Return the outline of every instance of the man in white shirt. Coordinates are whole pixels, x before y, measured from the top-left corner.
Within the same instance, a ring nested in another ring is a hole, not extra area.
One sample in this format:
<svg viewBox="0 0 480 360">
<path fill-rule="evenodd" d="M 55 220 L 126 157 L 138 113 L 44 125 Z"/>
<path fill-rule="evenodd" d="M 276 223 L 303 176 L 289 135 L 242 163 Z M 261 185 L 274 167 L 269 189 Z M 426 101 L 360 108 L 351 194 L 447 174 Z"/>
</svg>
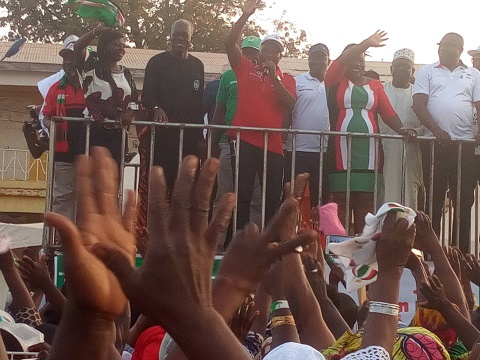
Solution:
<svg viewBox="0 0 480 360">
<path fill-rule="evenodd" d="M 402 184 L 402 177 L 400 173 L 402 168 L 403 148 L 403 140 L 386 139 L 382 139 L 382 144 L 384 156 L 384 162 L 383 171 L 385 188 L 384 191 L 384 202 L 402 202 L 401 193 L 402 186 L 405 186 L 405 196 L 403 204 L 414 209 L 418 207 L 417 201 L 419 191 L 423 184 L 422 163 L 421 151 L 418 142 L 411 142 L 405 143 L 406 148 L 405 177 L 404 176 L 405 184 Z M 413 93 L 413 87 L 410 83 L 410 79 L 414 73 L 414 51 L 405 48 L 399 50 L 394 53 L 393 61 L 391 67 L 392 81 L 384 84 L 385 92 L 393 107 L 397 113 L 405 128 L 415 129 L 418 135 L 423 135 L 423 126 L 412 109 L 413 101 L 412 97 Z M 379 118 L 379 126 L 381 134 L 397 135 L 396 133 Z"/>
<path fill-rule="evenodd" d="M 326 131 L 330 131 L 329 113 L 327 103 L 327 94 L 324 79 L 325 73 L 330 61 L 328 48 L 325 44 L 317 43 L 310 48 L 308 62 L 310 71 L 295 77 L 297 100 L 293 111 L 292 124 L 292 129 Z M 318 206 L 319 194 L 319 170 L 321 141 L 318 135 L 297 134 L 296 139 L 296 150 L 295 175 L 303 173 L 309 173 L 310 202 L 312 207 Z M 285 157 L 285 181 L 290 181 L 292 169 L 293 136 L 289 136 L 287 142 L 287 153 Z M 322 203 L 328 202 L 328 184 L 326 171 L 323 171 L 322 194 Z M 326 152 L 327 144 L 327 139 L 325 136 L 322 151 Z"/>
<path fill-rule="evenodd" d="M 430 175 L 430 143 L 422 142 L 423 164 L 425 171 L 424 182 L 426 186 L 427 210 L 430 200 L 433 208 L 432 219 L 434 231 L 440 235 L 440 224 L 445 195 L 448 185 L 451 197 L 456 205 L 456 188 L 458 156 L 458 143 L 452 143 L 452 139 L 473 139 L 473 120 L 472 102 L 478 111 L 480 107 L 480 72 L 474 68 L 469 68 L 461 62 L 460 56 L 463 51 L 464 39 L 456 33 L 447 33 L 440 42 L 438 52 L 440 62 L 424 66 L 419 72 L 414 85 L 413 108 L 419 119 L 426 127 L 425 136 L 435 136 L 439 143 L 435 143 L 434 172 Z M 460 225 L 460 236 L 459 240 L 460 249 L 465 253 L 469 251 L 470 241 L 471 210 L 474 200 L 474 191 L 476 180 L 475 167 L 471 165 L 474 161 L 474 143 L 467 144 L 463 143 L 462 155 L 461 185 L 460 208 L 460 224 L 454 224 L 454 228 Z M 429 199 L 429 175 L 433 176 L 433 199 Z M 477 134 L 477 142 L 480 137 Z"/>
</svg>

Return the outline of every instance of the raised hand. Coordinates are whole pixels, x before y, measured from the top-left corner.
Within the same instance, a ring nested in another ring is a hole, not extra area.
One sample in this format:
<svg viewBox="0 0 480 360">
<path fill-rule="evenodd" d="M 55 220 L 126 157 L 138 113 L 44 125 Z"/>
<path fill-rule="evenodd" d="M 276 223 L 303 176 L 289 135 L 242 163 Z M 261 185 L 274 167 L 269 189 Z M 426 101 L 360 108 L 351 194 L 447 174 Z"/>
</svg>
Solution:
<svg viewBox="0 0 480 360">
<path fill-rule="evenodd" d="M 248 16 L 252 15 L 261 4 L 261 0 L 248 0 L 244 3 L 243 10 L 242 8 L 243 14 L 244 14 Z"/>
<path fill-rule="evenodd" d="M 77 309 L 87 309 L 100 314 L 105 318 L 114 319 L 124 311 L 127 300 L 116 277 L 92 251 L 96 245 L 101 245 L 116 249 L 124 258 L 127 264 L 133 265 L 135 253 L 135 239 L 132 233 L 135 216 L 135 200 L 133 192 L 129 193 L 123 218 L 118 203 L 118 179 L 119 173 L 116 163 L 110 156 L 108 150 L 101 148 L 94 148 L 91 157 L 83 156 L 79 157 L 76 164 L 76 172 L 78 207 L 78 217 L 76 225 L 66 218 L 58 214 L 50 213 L 45 215 L 45 221 L 51 226 L 56 228 L 61 235 L 64 255 L 64 265 L 68 283 L 76 285 L 68 287 L 69 299 Z"/>
<path fill-rule="evenodd" d="M 470 281 L 474 283 L 475 285 L 480 286 L 480 264 L 478 260 L 471 254 L 467 254 L 465 257 L 467 269 L 467 273 L 470 280 Z"/>
<path fill-rule="evenodd" d="M 416 249 L 430 253 L 432 249 L 432 246 L 438 246 L 439 244 L 437 236 L 433 230 L 431 221 L 427 214 L 423 212 L 417 212 L 417 215 L 415 219 L 416 229 L 416 234 L 414 246 Z"/>
<path fill-rule="evenodd" d="M 388 40 L 386 31 L 378 30 L 375 33 L 365 40 L 365 41 L 369 47 L 381 47 L 385 46 L 384 42 Z"/>
<path fill-rule="evenodd" d="M 408 222 L 404 219 L 397 219 L 397 214 L 393 212 L 390 212 L 385 219 L 380 239 L 377 244 L 376 249 L 376 255 L 378 264 L 379 272 L 383 269 L 388 268 L 393 268 L 397 267 L 403 269 L 411 252 L 415 237 L 415 224 L 408 228 Z"/>
<path fill-rule="evenodd" d="M 259 310 L 255 311 L 254 310 L 255 303 L 253 302 L 253 298 L 249 296 L 250 297 L 246 297 L 244 301 L 235 314 L 230 322 L 230 328 L 240 342 L 244 341 L 252 325 L 255 321 L 259 314 Z"/>
<path fill-rule="evenodd" d="M 428 278 L 428 283 L 422 283 L 420 288 L 422 293 L 428 301 L 419 305 L 436 310 L 441 312 L 451 303 L 448 299 L 443 286 L 436 274 Z"/>
<path fill-rule="evenodd" d="M 47 266 L 45 262 L 44 257 L 41 257 L 38 263 L 36 262 L 26 255 L 23 255 L 22 260 L 18 260 L 20 273 L 23 279 L 35 289 L 44 289 L 46 284 L 47 285 L 52 282 Z"/>
</svg>

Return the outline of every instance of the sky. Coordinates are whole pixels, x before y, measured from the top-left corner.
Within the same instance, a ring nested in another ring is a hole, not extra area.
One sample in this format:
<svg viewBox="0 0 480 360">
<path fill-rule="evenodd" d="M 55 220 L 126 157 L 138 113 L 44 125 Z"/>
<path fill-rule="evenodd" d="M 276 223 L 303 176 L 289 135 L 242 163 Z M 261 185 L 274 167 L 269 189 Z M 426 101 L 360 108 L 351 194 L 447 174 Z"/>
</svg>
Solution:
<svg viewBox="0 0 480 360">
<path fill-rule="evenodd" d="M 407 47 L 412 49 L 416 55 L 416 63 L 423 64 L 438 61 L 437 44 L 444 35 L 449 32 L 457 32 L 465 38 L 465 44 L 462 59 L 467 65 L 471 66 L 471 57 L 467 54 L 467 50 L 476 49 L 480 44 L 480 31 L 478 31 L 478 19 L 480 11 L 480 2 L 472 0 L 464 0 L 447 5 L 447 1 L 421 0 L 381 1 L 377 0 L 333 0 L 329 1 L 309 0 L 266 0 L 267 7 L 272 7 L 253 15 L 252 19 L 257 20 L 263 24 L 268 24 L 281 14 L 282 8 L 287 10 L 286 18 L 294 22 L 298 28 L 305 29 L 311 45 L 321 41 L 329 47 L 332 59 L 338 57 L 345 46 L 352 42 L 357 43 L 372 35 L 376 30 L 381 29 L 388 32 L 388 40 L 385 47 L 370 50 L 371 60 L 386 61 L 391 61 L 394 52 L 399 49 Z"/>
<path fill-rule="evenodd" d="M 391 61 L 394 51 L 406 47 L 410 48 L 416 53 L 416 63 L 423 64 L 432 63 L 438 60 L 437 51 L 437 44 L 445 33 L 456 32 L 463 36 L 465 40 L 465 45 L 462 59 L 467 65 L 471 65 L 471 59 L 466 50 L 476 49 L 480 44 L 480 33 L 477 28 L 480 5 L 476 0 L 463 0 L 448 6 L 444 2 L 429 0 L 403 0 L 394 2 L 375 0 L 333 0 L 329 1 L 307 0 L 265 0 L 267 8 L 254 14 L 251 19 L 268 29 L 274 19 L 281 17 L 283 9 L 287 10 L 286 19 L 293 21 L 298 27 L 305 29 L 311 45 L 321 41 L 329 47 L 332 59 L 336 58 L 347 44 L 354 42 L 358 43 L 374 33 L 378 28 L 388 32 L 389 39 L 384 48 L 370 49 L 371 60 L 382 61 Z M 6 34 L 6 29 L 0 29 L 0 35 Z"/>
</svg>

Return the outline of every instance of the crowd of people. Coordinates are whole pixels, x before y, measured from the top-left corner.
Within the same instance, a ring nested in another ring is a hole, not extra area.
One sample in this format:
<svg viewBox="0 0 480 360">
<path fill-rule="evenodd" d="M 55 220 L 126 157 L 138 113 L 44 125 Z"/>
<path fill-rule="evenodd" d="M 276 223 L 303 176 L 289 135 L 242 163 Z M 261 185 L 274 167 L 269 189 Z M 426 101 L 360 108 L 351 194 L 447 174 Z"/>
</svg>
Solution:
<svg viewBox="0 0 480 360">
<path fill-rule="evenodd" d="M 415 52 L 406 48 L 395 51 L 391 66 L 392 82 L 383 83 L 365 70 L 366 51 L 385 45 L 387 33 L 378 31 L 358 44 L 348 44 L 338 58 L 331 61 L 329 47 L 322 43 L 312 45 L 308 52 L 309 71 L 295 77 L 279 69 L 285 45 L 277 35 L 241 37 L 245 26 L 260 4 L 258 0 L 246 0 L 241 17 L 233 25 L 224 43 L 228 59 L 220 80 L 204 85 L 204 64 L 189 52 L 194 28 L 183 18 L 172 24 L 169 50 L 152 57 L 146 67 L 143 88 L 140 96 L 131 72 L 121 63 L 127 45 L 121 31 L 99 25 L 82 36 L 68 35 L 60 52 L 64 69 L 50 78 L 41 115 L 45 135 L 54 126 L 54 175 L 52 213 L 45 214 L 45 222 L 57 231 L 62 250 L 66 283 L 58 290 L 51 278 L 51 257 L 27 252 L 17 258 L 0 240 L 0 268 L 12 294 L 6 313 L 1 313 L 0 327 L 5 350 L 0 347 L 0 360 L 7 351 L 39 351 L 42 359 L 267 359 L 477 359 L 480 355 L 480 318 L 470 282 L 480 285 L 480 262 L 470 253 L 471 211 L 480 171 L 473 139 L 480 141 L 475 118 L 480 106 L 480 49 L 470 51 L 474 67 L 462 64 L 463 37 L 448 32 L 439 42 L 438 61 L 415 72 Z M 342 291 L 343 271 L 325 252 L 322 232 L 299 221 L 300 206 L 308 186 L 310 208 L 332 202 L 338 203 L 338 219 L 346 228 L 352 220 L 352 234 L 362 234 L 367 216 L 378 202 L 402 202 L 417 212 L 414 225 L 390 211 L 374 243 L 378 270 L 375 281 L 367 287 L 367 301 L 358 304 Z M 140 158 L 139 197 L 130 191 L 124 205 L 118 206 L 124 133 L 137 119 L 165 123 L 204 124 L 205 116 L 210 124 L 232 126 L 232 130 L 211 129 L 212 158 L 205 156 L 205 139 L 201 128 L 155 127 L 137 126 Z M 439 241 L 442 210 L 447 191 L 454 203 L 460 201 L 459 248 L 441 246 Z M 399 315 L 400 280 L 405 269 L 411 270 L 417 286 L 417 305 L 414 319 L 407 325 Z M 89 156 L 84 155 L 86 138 L 84 123 L 56 120 L 51 117 L 92 118 Z M 237 131 L 233 127 L 309 130 L 319 133 L 282 136 L 281 132 Z M 29 346 L 18 340 L 18 330 L 1 327 L 2 322 L 25 326 L 32 331 Z M 458 155 L 462 158 L 460 196 L 457 200 Z M 212 281 L 214 257 L 220 251 L 224 255 Z M 352 134 L 401 135 L 394 139 L 347 135 Z M 433 261 L 432 269 L 414 249 L 420 250 Z M 237 206 L 236 233 L 232 231 L 232 211 Z M 143 266 L 135 268 L 137 252 L 143 259 Z M 432 220 L 423 211 L 432 206 Z M 417 136 L 431 137 L 432 141 L 418 141 Z M 88 46 L 98 38 L 95 52 Z M 333 130 L 335 135 L 320 135 Z"/>
</svg>

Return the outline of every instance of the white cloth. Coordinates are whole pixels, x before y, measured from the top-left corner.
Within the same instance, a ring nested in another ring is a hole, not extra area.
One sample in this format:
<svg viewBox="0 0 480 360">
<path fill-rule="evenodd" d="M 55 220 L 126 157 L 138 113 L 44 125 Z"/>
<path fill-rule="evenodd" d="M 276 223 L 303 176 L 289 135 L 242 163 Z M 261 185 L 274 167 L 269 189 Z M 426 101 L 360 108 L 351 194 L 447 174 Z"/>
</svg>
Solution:
<svg viewBox="0 0 480 360">
<path fill-rule="evenodd" d="M 51 86 L 57 82 L 63 77 L 65 73 L 63 69 L 60 70 L 60 71 L 46 78 L 41 80 L 37 83 L 37 87 L 43 98 L 45 99 Z M 45 105 L 45 102 L 44 102 L 40 111 L 39 115 L 39 119 L 42 126 L 43 131 L 48 135 L 49 133 L 48 128 L 44 126 L 44 120 L 43 109 Z"/>
<path fill-rule="evenodd" d="M 382 347 L 378 346 L 371 346 L 354 352 L 347 355 L 342 358 L 344 360 L 390 360 L 390 356 L 388 352 Z"/>
<path fill-rule="evenodd" d="M 327 96 L 325 84 L 312 76 L 308 72 L 295 77 L 296 85 L 296 90 L 297 100 L 293 112 L 292 129 L 307 130 L 326 131 L 330 131 L 329 112 L 327 102 Z M 320 137 L 316 135 L 298 134 L 296 137 L 296 150 L 304 152 L 320 152 Z M 288 136 L 287 143 L 287 150 L 292 152 L 292 136 Z M 324 152 L 327 146 L 327 137 L 324 138 Z"/>
<path fill-rule="evenodd" d="M 325 358 L 320 352 L 313 348 L 307 345 L 291 342 L 287 342 L 275 348 L 268 353 L 264 358 L 264 360 L 325 360 Z"/>
<path fill-rule="evenodd" d="M 375 281 L 377 276 L 378 266 L 376 259 L 376 242 L 380 237 L 384 222 L 388 212 L 393 211 L 397 213 L 397 219 L 404 218 L 408 221 L 408 228 L 413 225 L 416 215 L 412 209 L 396 203 L 391 202 L 383 204 L 374 216 L 370 213 L 366 215 L 365 220 L 366 224 L 361 235 L 341 243 L 329 243 L 328 250 L 339 258 L 344 268 L 347 292 L 351 292 L 356 290 Z"/>
<path fill-rule="evenodd" d="M 382 145 L 384 156 L 383 177 L 384 175 L 384 202 L 401 202 L 401 190 L 402 186 L 400 172 L 402 168 L 403 144 L 403 140 L 387 139 L 382 139 Z M 406 142 L 405 197 L 403 204 L 417 210 L 417 200 L 419 190 L 423 183 L 422 157 L 418 141 Z M 425 129 L 412 109 L 413 103 L 413 87 L 411 84 L 407 89 L 393 87 L 393 83 L 389 82 L 384 85 L 385 92 L 404 127 L 416 130 L 419 136 L 424 135 Z M 386 125 L 383 120 L 379 116 L 379 126 L 381 134 L 385 134 L 396 135 L 396 132 Z"/>
<path fill-rule="evenodd" d="M 461 139 L 469 139 L 473 138 L 473 120 L 472 103 L 480 100 L 480 72 L 474 68 L 469 68 L 463 64 L 452 71 L 438 63 L 426 65 L 420 69 L 416 78 L 414 88 L 414 94 L 424 94 L 428 95 L 428 100 L 427 107 L 434 121 L 440 128 L 448 133 L 452 138 Z M 433 135 L 429 129 L 426 129 L 425 136 L 431 136 Z"/>
</svg>

